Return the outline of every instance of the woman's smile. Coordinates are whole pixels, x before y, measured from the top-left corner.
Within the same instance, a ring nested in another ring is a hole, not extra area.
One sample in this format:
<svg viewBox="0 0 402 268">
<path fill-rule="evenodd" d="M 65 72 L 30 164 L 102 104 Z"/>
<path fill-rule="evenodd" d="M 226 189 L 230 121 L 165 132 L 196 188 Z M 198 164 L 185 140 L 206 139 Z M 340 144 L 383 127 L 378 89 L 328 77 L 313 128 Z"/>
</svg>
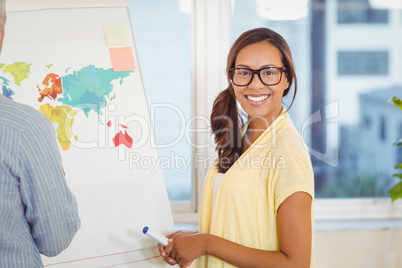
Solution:
<svg viewBox="0 0 402 268">
<path fill-rule="evenodd" d="M 264 104 L 271 95 L 269 94 L 261 95 L 251 94 L 249 95 L 245 95 L 250 104 L 251 105 L 256 106 Z"/>
</svg>

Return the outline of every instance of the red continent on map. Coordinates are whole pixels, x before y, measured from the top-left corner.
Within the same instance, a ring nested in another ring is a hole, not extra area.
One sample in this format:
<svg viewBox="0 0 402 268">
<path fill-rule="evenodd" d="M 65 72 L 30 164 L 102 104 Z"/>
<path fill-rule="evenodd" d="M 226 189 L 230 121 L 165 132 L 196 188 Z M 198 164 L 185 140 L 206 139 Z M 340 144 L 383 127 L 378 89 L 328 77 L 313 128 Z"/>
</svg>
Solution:
<svg viewBox="0 0 402 268">
<path fill-rule="evenodd" d="M 123 133 L 121 130 L 120 132 L 116 134 L 114 138 L 112 139 L 115 146 L 116 147 L 120 145 L 125 145 L 129 148 L 131 148 L 133 144 L 133 140 L 132 139 L 127 133 L 128 132 Z"/>
</svg>

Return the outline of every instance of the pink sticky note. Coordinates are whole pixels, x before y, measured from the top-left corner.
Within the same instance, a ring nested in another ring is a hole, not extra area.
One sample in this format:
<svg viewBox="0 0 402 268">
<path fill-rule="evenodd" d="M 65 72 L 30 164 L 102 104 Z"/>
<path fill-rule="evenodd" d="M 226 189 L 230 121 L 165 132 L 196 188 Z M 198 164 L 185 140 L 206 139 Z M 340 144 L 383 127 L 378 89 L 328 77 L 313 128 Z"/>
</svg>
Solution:
<svg viewBox="0 0 402 268">
<path fill-rule="evenodd" d="M 134 58 L 133 54 L 132 47 L 115 47 L 113 48 L 109 48 L 109 52 L 113 69 L 113 71 L 134 71 L 136 67 L 135 66 Z"/>
</svg>

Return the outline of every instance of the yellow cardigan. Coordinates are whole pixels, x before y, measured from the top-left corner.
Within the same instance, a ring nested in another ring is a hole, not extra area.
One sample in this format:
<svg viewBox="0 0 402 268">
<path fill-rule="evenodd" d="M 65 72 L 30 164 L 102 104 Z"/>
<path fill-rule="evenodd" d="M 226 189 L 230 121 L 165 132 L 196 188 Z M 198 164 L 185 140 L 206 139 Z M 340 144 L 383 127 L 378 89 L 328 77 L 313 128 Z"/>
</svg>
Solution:
<svg viewBox="0 0 402 268">
<path fill-rule="evenodd" d="M 295 128 L 284 107 L 282 112 L 274 121 L 242 155 L 224 175 L 217 194 L 211 222 L 212 199 L 214 179 L 217 173 L 216 162 L 211 168 L 207 175 L 204 187 L 199 228 L 199 232 L 213 234 L 242 245 L 263 250 L 279 251 L 279 244 L 277 230 L 277 211 L 281 203 L 288 197 L 294 193 L 300 191 L 307 192 L 314 200 L 314 176 L 308 150 L 301 137 Z M 196 260 L 196 268 L 235 267 L 212 256 L 205 256 Z M 315 267 L 312 251 L 311 267 Z M 312 206 L 312 227 L 314 222 L 313 205 Z"/>
</svg>

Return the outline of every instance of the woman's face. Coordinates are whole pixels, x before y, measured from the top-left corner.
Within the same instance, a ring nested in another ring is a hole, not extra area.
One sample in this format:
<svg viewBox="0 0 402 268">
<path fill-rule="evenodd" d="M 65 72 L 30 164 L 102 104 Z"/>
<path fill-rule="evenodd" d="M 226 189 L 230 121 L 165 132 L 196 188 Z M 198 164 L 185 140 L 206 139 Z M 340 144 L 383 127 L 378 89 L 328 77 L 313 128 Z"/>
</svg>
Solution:
<svg viewBox="0 0 402 268">
<path fill-rule="evenodd" d="M 249 117 L 263 117 L 271 123 L 274 117 L 278 116 L 281 110 L 281 102 L 284 91 L 290 86 L 285 73 L 283 73 L 279 84 L 272 86 L 267 86 L 262 83 L 257 74 L 254 74 L 253 78 L 250 84 L 246 86 L 237 86 L 232 83 L 237 101 L 239 102 Z M 235 61 L 235 68 L 247 68 L 256 70 L 267 67 L 284 67 L 281 58 L 281 54 L 278 48 L 267 42 L 261 42 L 249 45 L 240 50 Z"/>
</svg>

